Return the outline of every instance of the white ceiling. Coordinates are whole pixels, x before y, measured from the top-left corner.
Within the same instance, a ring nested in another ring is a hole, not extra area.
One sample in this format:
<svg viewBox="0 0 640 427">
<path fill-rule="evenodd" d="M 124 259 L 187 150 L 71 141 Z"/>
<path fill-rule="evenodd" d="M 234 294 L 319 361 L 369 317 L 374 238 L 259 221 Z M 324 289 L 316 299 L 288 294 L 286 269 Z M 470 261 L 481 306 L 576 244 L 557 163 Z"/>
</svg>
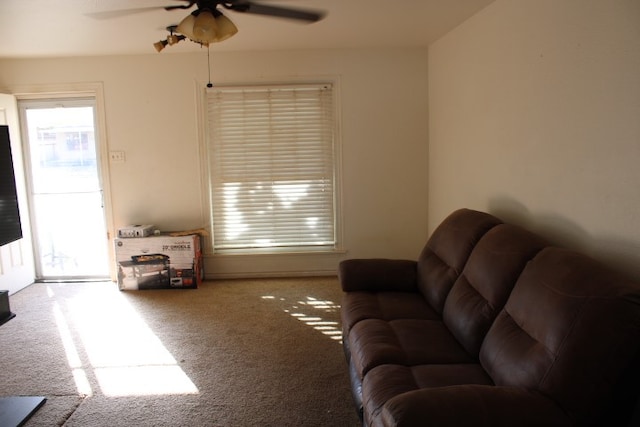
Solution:
<svg viewBox="0 0 640 427">
<path fill-rule="evenodd" d="M 256 0 L 267 4 L 320 10 L 328 13 L 323 20 L 310 24 L 285 19 L 238 13 L 221 9 L 240 29 L 233 38 L 211 46 L 212 51 L 236 51 L 296 49 L 392 47 L 415 47 L 426 46 L 489 4 L 494 0 L 275 0 Z M 145 8 L 182 4 L 175 0 L 0 0 L 0 58 L 15 58 L 134 54 L 156 54 L 152 43 L 167 37 L 166 26 L 176 24 L 189 13 L 196 9 L 168 11 L 162 9 L 148 10 L 110 19 L 96 19 L 88 14 L 108 11 Z M 167 48 L 161 54 L 195 51 L 202 48 L 193 42 L 183 42 Z"/>
</svg>

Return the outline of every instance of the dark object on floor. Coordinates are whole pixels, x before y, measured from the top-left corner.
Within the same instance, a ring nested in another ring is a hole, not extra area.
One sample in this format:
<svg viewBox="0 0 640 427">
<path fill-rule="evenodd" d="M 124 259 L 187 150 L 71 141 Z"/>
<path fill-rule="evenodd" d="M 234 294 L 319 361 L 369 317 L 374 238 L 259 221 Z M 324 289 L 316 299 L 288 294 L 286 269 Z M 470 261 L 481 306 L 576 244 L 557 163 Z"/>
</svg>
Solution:
<svg viewBox="0 0 640 427">
<path fill-rule="evenodd" d="M 8 291 L 0 291 L 0 326 L 6 322 L 16 316 L 10 311 Z"/>
<path fill-rule="evenodd" d="M 45 402 L 47 398 L 40 396 L 15 396 L 13 397 L 6 397 L 0 398 L 0 427 L 18 427 L 23 425 Z"/>
<path fill-rule="evenodd" d="M 344 293 L 341 310 L 345 352 L 349 366 L 353 394 L 366 426 L 563 426 L 628 425 L 639 393 L 640 377 L 640 286 L 579 253 L 549 245 L 542 238 L 522 228 L 507 224 L 486 213 L 464 209 L 452 213 L 434 232 L 417 260 L 357 259 L 342 261 L 339 272 Z"/>
</svg>

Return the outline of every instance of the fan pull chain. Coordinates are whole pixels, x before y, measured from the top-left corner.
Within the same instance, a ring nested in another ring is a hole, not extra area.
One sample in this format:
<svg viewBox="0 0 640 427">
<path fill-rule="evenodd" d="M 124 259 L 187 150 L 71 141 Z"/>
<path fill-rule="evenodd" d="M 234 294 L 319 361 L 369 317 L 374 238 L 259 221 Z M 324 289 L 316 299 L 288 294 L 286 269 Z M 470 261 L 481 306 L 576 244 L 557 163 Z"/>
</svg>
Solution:
<svg viewBox="0 0 640 427">
<path fill-rule="evenodd" d="M 209 80 L 207 86 L 207 88 L 212 88 L 213 86 L 213 84 L 211 82 L 211 70 L 210 51 L 210 45 L 208 45 L 207 48 L 207 52 L 208 72 L 208 76 Z"/>
</svg>

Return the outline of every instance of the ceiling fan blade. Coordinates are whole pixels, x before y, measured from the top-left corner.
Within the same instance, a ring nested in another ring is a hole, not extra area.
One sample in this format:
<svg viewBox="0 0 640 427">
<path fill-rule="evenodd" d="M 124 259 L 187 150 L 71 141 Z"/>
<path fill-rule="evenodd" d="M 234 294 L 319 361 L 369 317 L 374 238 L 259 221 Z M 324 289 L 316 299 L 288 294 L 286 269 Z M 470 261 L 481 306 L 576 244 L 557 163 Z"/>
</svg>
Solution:
<svg viewBox="0 0 640 427">
<path fill-rule="evenodd" d="M 181 1 L 185 1 L 189 4 L 183 5 L 181 5 L 167 6 L 163 8 L 168 11 L 178 9 L 188 9 L 192 7 L 193 5 L 197 3 L 197 1 L 195 0 L 183 0 Z"/>
<path fill-rule="evenodd" d="M 237 1 L 225 2 L 221 4 L 226 8 L 234 11 L 255 14 L 265 15 L 305 21 L 310 22 L 315 22 L 320 20 L 325 16 L 324 12 L 314 10 L 291 8 L 276 6 L 272 6 L 253 2 L 246 0 L 239 0 Z"/>
<path fill-rule="evenodd" d="M 146 7 L 140 8 L 126 9 L 85 13 L 85 15 L 95 19 L 110 19 L 149 11 L 156 10 L 167 9 L 163 6 L 157 6 L 155 7 Z"/>
<path fill-rule="evenodd" d="M 137 8 L 116 10 L 87 13 L 85 15 L 95 19 L 110 19 L 154 10 L 158 10 L 163 9 L 168 11 L 178 9 L 188 9 L 192 7 L 196 2 L 195 0 L 181 0 L 189 3 L 185 5 L 159 6 L 156 6 Z"/>
</svg>

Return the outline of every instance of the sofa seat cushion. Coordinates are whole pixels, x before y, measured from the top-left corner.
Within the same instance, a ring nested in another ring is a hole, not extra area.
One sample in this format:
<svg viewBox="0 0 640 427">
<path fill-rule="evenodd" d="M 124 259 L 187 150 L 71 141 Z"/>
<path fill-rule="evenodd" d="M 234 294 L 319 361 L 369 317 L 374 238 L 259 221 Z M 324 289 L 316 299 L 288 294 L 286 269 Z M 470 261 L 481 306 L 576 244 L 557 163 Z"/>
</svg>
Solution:
<svg viewBox="0 0 640 427">
<path fill-rule="evenodd" d="M 363 403 L 364 417 L 367 425 L 375 425 L 375 420 L 379 415 L 385 403 L 396 396 L 419 389 L 442 387 L 467 384 L 493 385 L 492 380 L 477 362 L 473 364 L 444 364 L 409 366 L 395 365 L 381 365 L 370 370 L 363 381 L 363 395 L 366 399 Z"/>
<path fill-rule="evenodd" d="M 343 330 L 346 336 L 356 322 L 366 319 L 379 319 L 387 321 L 401 319 L 439 320 L 440 316 L 433 310 L 422 296 L 416 292 L 388 292 L 350 292 L 343 294 L 341 316 Z"/>
<path fill-rule="evenodd" d="M 535 391 L 514 387 L 505 387 L 477 384 L 466 384 L 443 387 L 425 388 L 398 395 L 386 403 L 379 417 L 373 420 L 369 427 L 389 426 L 418 427 L 428 426 L 449 427 L 547 427 L 558 426 L 567 427 L 576 425 L 554 401 Z M 590 423 L 585 425 L 594 426 L 598 424 Z"/>
<path fill-rule="evenodd" d="M 361 379 L 374 367 L 385 364 L 396 364 L 409 366 L 431 364 L 462 363 L 477 363 L 477 359 L 472 358 L 456 340 L 443 323 L 437 320 L 403 319 L 388 321 L 377 319 L 366 319 L 355 324 L 349 333 L 348 342 L 352 362 Z"/>
</svg>

